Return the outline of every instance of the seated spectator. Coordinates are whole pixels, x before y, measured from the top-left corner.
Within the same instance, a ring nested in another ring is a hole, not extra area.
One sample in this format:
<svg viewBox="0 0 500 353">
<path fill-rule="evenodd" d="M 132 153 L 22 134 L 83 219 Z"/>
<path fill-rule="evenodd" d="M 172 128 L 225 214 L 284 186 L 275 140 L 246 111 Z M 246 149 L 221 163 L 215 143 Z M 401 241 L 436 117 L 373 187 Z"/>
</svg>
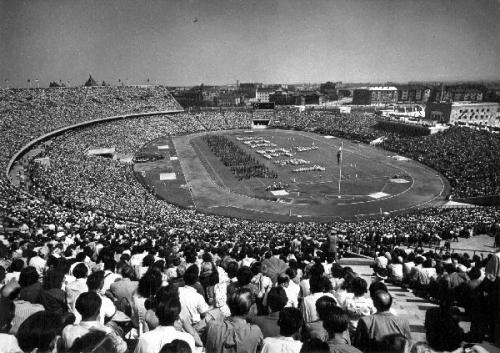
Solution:
<svg viewBox="0 0 500 353">
<path fill-rule="evenodd" d="M 123 353 L 127 351 L 127 345 L 117 330 L 113 329 L 112 327 L 106 326 L 101 323 L 100 314 L 102 301 L 100 296 L 94 292 L 85 292 L 78 297 L 75 304 L 75 308 L 81 317 L 81 321 L 77 324 L 67 325 L 62 332 L 62 340 L 66 349 L 71 349 L 75 340 L 87 334 L 91 331 L 100 331 L 105 333 L 112 341 L 113 348 L 112 352 L 117 353 Z"/>
<path fill-rule="evenodd" d="M 452 351 L 460 347 L 465 337 L 463 329 L 459 326 L 458 309 L 451 307 L 450 298 L 443 296 L 440 300 L 440 306 L 437 308 L 432 308 L 427 310 L 425 316 L 425 321 L 426 337 L 427 341 L 432 348 L 439 351 Z"/>
<path fill-rule="evenodd" d="M 272 352 L 280 353 L 282 352 L 299 353 L 303 343 L 293 338 L 297 336 L 302 324 L 302 318 L 299 309 L 287 307 L 289 308 L 284 308 L 280 311 L 279 316 L 278 324 L 280 331 L 278 336 L 264 338 L 263 342 L 262 353 L 274 353 Z"/>
<path fill-rule="evenodd" d="M 11 322 L 11 327 L 9 333 L 15 335 L 21 324 L 29 317 L 33 314 L 40 311 L 44 310 L 43 306 L 39 304 L 34 304 L 27 301 L 22 300 L 19 298 L 20 288 L 19 284 L 15 281 L 11 281 L 4 286 L 1 290 L 1 299 L 7 299 L 13 302 L 15 306 L 15 310 L 14 317 Z"/>
<path fill-rule="evenodd" d="M 101 300 L 100 319 L 102 324 L 108 321 L 115 316 L 117 311 L 115 306 L 111 300 L 106 296 L 101 294 L 103 288 L 105 276 L 103 271 L 97 271 L 88 276 L 87 281 L 88 291 L 97 293 L 100 296 Z M 77 317 L 77 323 L 79 318 Z"/>
<path fill-rule="evenodd" d="M 392 301 L 392 297 L 386 291 L 378 290 L 372 298 L 374 305 L 377 310 L 376 314 L 368 316 L 364 316 L 360 318 L 354 340 L 354 345 L 364 352 L 380 351 L 384 349 L 384 337 L 393 334 L 400 334 L 409 340 L 411 339 L 409 324 L 406 319 L 396 316 L 390 312 Z"/>
<path fill-rule="evenodd" d="M 310 337 L 313 338 L 317 338 L 326 341 L 328 338 L 328 332 L 324 329 L 323 324 L 324 321 L 333 308 L 337 306 L 336 300 L 328 296 L 321 296 L 316 302 L 316 310 L 318 314 L 318 320 L 305 324 L 302 332 L 302 336 L 305 340 Z M 348 333 L 346 330 L 345 335 L 346 340 L 350 343 L 351 341 Z"/>
<path fill-rule="evenodd" d="M 115 304 L 117 308 L 126 314 L 131 316 L 131 309 L 132 297 L 135 291 L 137 290 L 139 282 L 135 280 L 135 273 L 132 267 L 125 263 L 121 268 L 121 273 L 122 279 L 114 282 L 110 286 L 110 291 L 115 299 Z"/>
<path fill-rule="evenodd" d="M 352 338 L 356 331 L 358 321 L 362 316 L 366 316 L 373 315 L 376 311 L 373 302 L 370 298 L 366 298 L 365 295 L 367 292 L 367 283 L 362 277 L 356 277 L 352 282 L 351 289 L 354 295 L 354 298 L 346 300 L 345 308 L 350 318 L 349 327 L 349 333 Z"/>
<path fill-rule="evenodd" d="M 75 278 L 74 281 L 67 284 L 65 289 L 66 291 L 66 299 L 69 310 L 73 311 L 75 302 L 77 298 L 80 294 L 88 291 L 87 281 L 87 277 L 89 270 L 87 266 L 83 263 L 79 263 L 73 268 L 72 274 Z"/>
<path fill-rule="evenodd" d="M 176 330 L 174 324 L 179 318 L 181 311 L 181 304 L 178 297 L 172 295 L 171 297 L 159 303 L 156 309 L 156 315 L 159 321 L 159 326 L 152 330 L 141 335 L 135 349 L 135 353 L 155 353 L 160 351 L 164 345 L 169 343 L 176 339 L 182 340 L 188 343 L 193 353 L 195 349 L 195 340 L 190 334 Z"/>
<path fill-rule="evenodd" d="M 252 317 L 250 321 L 258 326 L 261 330 L 264 338 L 269 337 L 274 337 L 279 335 L 280 330 L 278 324 L 279 315 L 280 311 L 284 308 L 287 302 L 287 298 L 285 290 L 281 287 L 274 287 L 269 290 L 267 297 L 267 305 L 271 312 L 267 315 L 261 315 Z"/>
<path fill-rule="evenodd" d="M 286 307 L 291 307 L 298 308 L 298 293 L 297 289 L 301 289 L 296 285 L 295 284 L 291 285 L 292 281 L 291 281 L 289 276 L 285 274 L 280 274 L 277 279 L 277 285 L 281 287 L 285 290 L 288 300 Z"/>
<path fill-rule="evenodd" d="M 39 303 L 39 298 L 41 290 L 42 285 L 39 281 L 39 275 L 35 267 L 29 266 L 23 268 L 20 274 L 19 279 L 20 290 L 19 299 L 27 301 L 33 303 Z"/>
<path fill-rule="evenodd" d="M 58 340 L 63 324 L 60 316 L 57 314 L 45 311 L 40 311 L 27 318 L 21 325 L 16 335 L 20 348 L 25 352 L 32 352 L 36 350 L 37 353 L 50 353 L 58 350 L 59 344 Z"/>
<path fill-rule="evenodd" d="M 24 260 L 20 258 L 15 258 L 12 262 L 9 267 L 5 277 L 5 283 L 8 283 L 12 281 L 19 281 L 19 277 L 21 272 L 25 265 L 25 264 Z"/>
<path fill-rule="evenodd" d="M 399 284 L 403 282 L 403 264 L 402 262 L 403 260 L 401 256 L 394 256 L 391 262 L 388 266 L 389 274 L 389 279 L 392 283 Z"/>
<path fill-rule="evenodd" d="M 43 281 L 42 290 L 40 293 L 40 303 L 44 306 L 45 310 L 56 313 L 61 314 L 67 311 L 66 294 L 62 289 L 62 285 L 64 278 L 64 274 L 62 271 L 55 269 L 49 269 L 46 273 Z"/>
<path fill-rule="evenodd" d="M 185 286 L 179 288 L 179 297 L 181 304 L 182 310 L 189 318 L 191 325 L 196 325 L 205 315 L 209 308 L 209 307 L 205 300 L 203 295 L 198 292 L 194 287 L 198 281 L 198 270 L 196 265 L 191 265 L 189 269 L 185 271 L 184 278 Z"/>
<path fill-rule="evenodd" d="M 311 294 L 305 297 L 303 301 L 301 309 L 303 316 L 304 321 L 306 324 L 315 321 L 319 319 L 318 314 L 316 310 L 316 302 L 320 297 L 325 296 L 330 296 L 335 300 L 333 294 L 324 292 L 325 288 L 325 277 L 321 276 L 313 275 L 310 279 L 310 288 Z"/>
<path fill-rule="evenodd" d="M 15 308 L 14 304 L 10 299 L 6 298 L 0 298 L 0 336 L 1 348 L 2 352 L 9 353 L 17 353 L 22 352 L 18 345 L 17 338 L 12 334 L 8 334 L 11 327 L 11 323 L 14 317 L 15 312 Z"/>
<path fill-rule="evenodd" d="M 232 315 L 222 321 L 213 321 L 209 322 L 208 327 L 207 341 L 205 347 L 207 353 L 220 353 L 224 352 L 228 349 L 236 350 L 236 346 L 239 352 L 254 353 L 261 347 L 263 338 L 262 332 L 258 326 L 247 323 L 246 319 L 252 305 L 252 294 L 250 290 L 246 288 L 241 288 L 228 297 L 228 305 Z"/>
<path fill-rule="evenodd" d="M 338 307 L 333 307 L 326 317 L 323 321 L 323 326 L 329 335 L 327 340 L 330 353 L 362 353 L 358 349 L 350 345 L 350 343 L 345 337 L 348 332 L 348 328 L 350 319 L 346 311 Z"/>
<path fill-rule="evenodd" d="M 162 282 L 162 277 L 160 273 L 155 270 L 150 270 L 145 273 L 143 277 L 139 280 L 137 289 L 132 296 L 131 309 L 132 317 L 131 317 L 134 327 L 139 330 L 139 335 L 148 330 L 147 325 L 145 322 L 145 316 L 146 312 L 145 301 L 153 297 L 161 286 Z"/>
</svg>

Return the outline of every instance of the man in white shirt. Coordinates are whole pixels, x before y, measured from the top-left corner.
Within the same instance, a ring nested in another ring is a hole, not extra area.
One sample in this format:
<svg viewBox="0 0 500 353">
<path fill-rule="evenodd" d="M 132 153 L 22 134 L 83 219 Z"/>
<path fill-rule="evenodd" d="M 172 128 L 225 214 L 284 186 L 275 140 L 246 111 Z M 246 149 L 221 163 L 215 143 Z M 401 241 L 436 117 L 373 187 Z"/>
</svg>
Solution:
<svg viewBox="0 0 500 353">
<path fill-rule="evenodd" d="M 159 321 L 159 326 L 153 330 L 145 333 L 140 337 L 135 349 L 135 353 L 158 353 L 164 345 L 169 343 L 177 339 L 182 340 L 188 343 L 193 353 L 195 352 L 195 342 L 193 336 L 184 332 L 177 331 L 173 325 L 176 320 L 178 320 L 181 310 L 181 304 L 178 297 L 169 297 L 165 302 L 160 302 L 156 310 L 156 315 Z"/>
<path fill-rule="evenodd" d="M 261 353 L 280 353 L 284 352 L 291 353 L 299 353 L 302 347 L 302 342 L 293 338 L 294 335 L 298 333 L 302 325 L 302 320 L 300 311 L 295 308 L 285 308 L 280 311 L 278 322 L 280 329 L 280 334 L 275 337 L 266 337 L 263 341 L 263 347 Z"/>
<path fill-rule="evenodd" d="M 278 276 L 277 282 L 278 286 L 281 286 L 285 291 L 287 298 L 287 302 L 286 307 L 291 307 L 298 308 L 298 293 L 300 289 L 296 284 L 291 281 L 290 282 L 290 277 L 286 274 L 282 274 Z M 297 288 L 292 287 L 292 282 Z"/>
<path fill-rule="evenodd" d="M 328 281 L 328 279 L 322 276 L 313 275 L 310 279 L 310 289 L 312 294 L 304 297 L 301 309 L 304 321 L 306 323 L 312 322 L 318 320 L 319 318 L 316 308 L 316 302 L 320 297 L 324 296 L 328 296 L 333 298 L 336 300 L 333 294 L 323 292 L 324 288 L 325 280 Z"/>
<path fill-rule="evenodd" d="M 89 291 L 86 283 L 87 279 L 86 278 L 89 271 L 87 266 L 83 263 L 79 263 L 73 270 L 73 276 L 75 276 L 76 280 L 67 284 L 65 289 L 66 293 L 67 303 L 70 310 L 72 311 L 74 310 L 74 306 L 76 299 L 80 294 Z"/>
<path fill-rule="evenodd" d="M 91 292 L 87 292 L 81 294 L 76 301 L 75 306 L 82 319 L 80 323 L 76 325 L 69 325 L 64 328 L 62 332 L 62 339 L 66 350 L 69 350 L 73 345 L 76 339 L 81 337 L 92 331 L 102 331 L 110 338 L 113 344 L 113 353 L 122 353 L 126 352 L 128 348 L 126 343 L 112 328 L 103 325 L 100 321 L 101 299 L 97 293 Z"/>
<path fill-rule="evenodd" d="M 34 267 L 41 278 L 43 276 L 43 272 L 46 264 L 46 260 L 42 257 L 44 256 L 40 249 L 38 249 L 37 255 L 31 258 L 28 264 L 30 266 Z"/>
<path fill-rule="evenodd" d="M 197 271 L 186 271 L 183 278 L 184 278 L 185 286 L 179 288 L 179 297 L 183 313 L 189 316 L 192 325 L 194 325 L 200 321 L 204 316 L 207 311 L 208 313 L 209 307 L 204 298 L 201 294 L 199 294 L 193 286 L 198 280 L 198 275 Z"/>
</svg>

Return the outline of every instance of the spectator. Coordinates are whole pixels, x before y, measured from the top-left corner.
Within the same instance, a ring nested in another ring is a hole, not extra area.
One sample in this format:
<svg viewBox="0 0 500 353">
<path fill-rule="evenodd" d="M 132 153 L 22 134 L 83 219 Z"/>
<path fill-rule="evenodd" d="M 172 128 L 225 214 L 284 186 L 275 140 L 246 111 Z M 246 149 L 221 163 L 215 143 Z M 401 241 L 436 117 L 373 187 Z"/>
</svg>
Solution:
<svg viewBox="0 0 500 353">
<path fill-rule="evenodd" d="M 246 288 L 241 288 L 228 297 L 228 305 L 232 315 L 222 321 L 209 321 L 208 328 L 207 340 L 205 348 L 207 353 L 221 353 L 228 349 L 232 349 L 238 352 L 252 353 L 256 353 L 258 349 L 262 346 L 263 335 L 259 327 L 246 322 L 246 318 L 252 304 L 252 294 L 250 290 Z"/>
<path fill-rule="evenodd" d="M 21 325 L 16 335 L 20 348 L 25 352 L 31 352 L 35 350 L 40 353 L 49 353 L 57 350 L 58 345 L 57 341 L 62 329 L 62 321 L 60 316 L 54 313 L 44 311 L 40 311 L 27 318 Z"/>
<path fill-rule="evenodd" d="M 186 341 L 176 339 L 171 342 L 163 346 L 159 353 L 193 353 L 189 345 Z"/>
<path fill-rule="evenodd" d="M 198 270 L 196 265 L 193 265 L 185 272 L 184 277 L 185 286 L 179 288 L 179 296 L 182 308 L 183 313 L 186 313 L 190 320 L 190 322 L 193 326 L 200 322 L 205 315 L 209 308 L 202 294 L 199 293 L 194 287 L 195 284 L 198 283 Z"/>
<path fill-rule="evenodd" d="M 23 268 L 20 274 L 19 279 L 20 290 L 19 299 L 27 301 L 33 303 L 39 303 L 41 289 L 42 285 L 39 281 L 39 275 L 35 267 L 29 266 Z"/>
<path fill-rule="evenodd" d="M 298 308 L 298 292 L 299 291 L 295 290 L 300 288 L 296 285 L 295 286 L 289 284 L 294 282 L 290 281 L 290 277 L 286 274 L 282 274 L 278 276 L 277 281 L 277 285 L 281 287 L 285 290 L 288 300 L 286 307 L 289 307 Z"/>
<path fill-rule="evenodd" d="M 351 289 L 354 295 L 354 298 L 346 300 L 345 308 L 348 314 L 350 319 L 349 324 L 349 332 L 351 337 L 354 337 L 359 319 L 364 316 L 373 315 L 376 311 L 376 310 L 371 299 L 364 296 L 367 292 L 367 283 L 362 277 L 358 277 L 353 280 L 351 285 Z"/>
<path fill-rule="evenodd" d="M 392 297 L 385 291 L 379 290 L 374 295 L 373 300 L 377 313 L 373 315 L 361 317 L 359 321 L 353 344 L 364 352 L 368 352 L 380 350 L 384 348 L 384 337 L 393 334 L 400 334 L 410 341 L 411 338 L 409 324 L 406 320 L 391 313 L 390 310 L 392 303 Z"/>
<path fill-rule="evenodd" d="M 43 282 L 42 290 L 40 293 L 40 303 L 44 306 L 45 310 L 50 312 L 54 312 L 60 315 L 67 311 L 68 308 L 66 300 L 66 293 L 61 289 L 64 278 L 64 273 L 57 269 L 49 269 L 45 274 Z"/>
<path fill-rule="evenodd" d="M 62 331 L 62 340 L 66 349 L 71 349 L 76 339 L 82 337 L 92 331 L 99 331 L 103 332 L 111 339 L 113 348 L 112 352 L 117 353 L 123 353 L 127 351 L 127 345 L 118 332 L 112 328 L 101 323 L 100 314 L 102 301 L 100 296 L 94 292 L 85 292 L 78 297 L 75 304 L 75 309 L 81 316 L 81 321 L 77 324 L 67 325 Z"/>
<path fill-rule="evenodd" d="M 293 338 L 298 335 L 298 333 L 302 325 L 302 319 L 300 311 L 297 309 L 289 306 L 288 308 L 284 308 L 280 311 L 279 316 L 278 324 L 280 331 L 278 336 L 264 338 L 263 342 L 262 353 L 272 353 L 274 352 L 278 353 L 282 352 L 299 353 L 303 343 Z"/>
<path fill-rule="evenodd" d="M 66 299 L 68 306 L 69 310 L 74 311 L 74 304 L 78 296 L 82 293 L 88 291 L 87 280 L 87 276 L 89 271 L 87 266 L 83 263 L 78 263 L 73 269 L 72 273 L 75 278 L 73 282 L 68 283 L 66 286 Z"/>
<path fill-rule="evenodd" d="M 181 311 L 181 304 L 178 297 L 172 295 L 171 297 L 159 303 L 156 309 L 156 315 L 159 321 L 159 326 L 152 330 L 143 334 L 139 339 L 138 343 L 135 349 L 135 353 L 155 353 L 160 351 L 164 345 L 169 343 L 177 339 L 187 342 L 193 353 L 195 350 L 195 339 L 189 334 L 184 332 L 180 332 L 175 329 L 174 324 L 179 318 Z"/>
<path fill-rule="evenodd" d="M 146 309 L 145 304 L 145 300 L 153 298 L 157 291 L 161 286 L 162 282 L 162 278 L 160 273 L 153 269 L 146 272 L 143 277 L 139 280 L 137 291 L 133 295 L 131 304 L 132 322 L 135 328 L 139 330 L 139 335 L 148 330 L 145 320 Z"/>
<path fill-rule="evenodd" d="M 312 338 L 303 342 L 302 349 L 301 347 L 300 353 L 329 353 L 330 351 L 327 342 L 321 340 L 317 338 Z"/>
<path fill-rule="evenodd" d="M 333 307 L 326 317 L 323 321 L 323 325 L 328 334 L 328 344 L 330 353 L 362 353 L 358 349 L 350 345 L 350 343 L 345 337 L 348 330 L 349 323 L 350 319 L 346 311 L 338 307 Z"/>
<path fill-rule="evenodd" d="M 280 329 L 278 323 L 280 311 L 285 307 L 287 302 L 287 298 L 285 290 L 281 287 L 274 287 L 269 290 L 267 297 L 267 304 L 271 312 L 267 315 L 255 316 L 250 319 L 252 323 L 256 324 L 261 330 L 264 338 L 269 337 L 274 337 L 279 335 Z"/>
<path fill-rule="evenodd" d="M 8 334 L 11 327 L 11 323 L 14 317 L 15 312 L 15 308 L 14 304 L 10 299 L 4 298 L 0 298 L 0 339 L 2 350 L 2 352 L 9 353 L 16 353 L 21 352 L 16 337 L 12 334 Z"/>
<path fill-rule="evenodd" d="M 325 285 L 325 278 L 322 276 L 313 275 L 310 279 L 310 288 L 311 294 L 305 297 L 303 301 L 301 309 L 303 316 L 304 321 L 306 324 L 315 321 L 319 319 L 318 314 L 316 310 L 316 302 L 320 297 L 325 296 L 329 296 L 335 300 L 334 296 L 330 293 L 324 293 Z"/>
</svg>

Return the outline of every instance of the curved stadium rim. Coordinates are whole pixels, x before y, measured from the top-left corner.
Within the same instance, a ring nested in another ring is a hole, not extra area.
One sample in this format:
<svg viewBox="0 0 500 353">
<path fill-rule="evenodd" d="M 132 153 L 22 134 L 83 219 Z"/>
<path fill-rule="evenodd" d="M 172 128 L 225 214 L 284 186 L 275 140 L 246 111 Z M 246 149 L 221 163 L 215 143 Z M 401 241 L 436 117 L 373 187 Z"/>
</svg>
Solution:
<svg viewBox="0 0 500 353">
<path fill-rule="evenodd" d="M 5 171 L 6 176 L 8 180 L 12 183 L 10 176 L 10 172 L 15 162 L 30 149 L 35 145 L 45 140 L 58 135 L 64 132 L 77 128 L 91 125 L 97 123 L 117 120 L 150 116 L 166 114 L 170 114 L 181 113 L 185 110 L 170 110 L 168 111 L 159 111 L 144 113 L 139 113 L 120 115 L 96 119 L 89 120 L 78 123 L 60 128 L 49 132 L 43 135 L 32 140 L 22 147 L 11 157 Z"/>
</svg>

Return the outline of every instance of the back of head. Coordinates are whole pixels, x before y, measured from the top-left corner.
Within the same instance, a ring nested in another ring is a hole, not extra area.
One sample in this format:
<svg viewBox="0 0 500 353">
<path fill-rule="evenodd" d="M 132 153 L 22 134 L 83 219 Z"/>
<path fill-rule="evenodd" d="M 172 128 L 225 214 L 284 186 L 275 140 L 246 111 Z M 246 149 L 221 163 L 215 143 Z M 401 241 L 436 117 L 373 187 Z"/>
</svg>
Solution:
<svg viewBox="0 0 500 353">
<path fill-rule="evenodd" d="M 252 304 L 252 294 L 250 289 L 244 288 L 239 288 L 227 298 L 227 304 L 230 310 L 232 316 L 243 316 L 247 315 Z"/>
<path fill-rule="evenodd" d="M 296 308 L 287 307 L 289 308 L 283 308 L 280 312 L 279 316 L 278 325 L 280 328 L 280 334 L 283 336 L 291 336 L 298 332 L 302 325 L 302 316 L 300 311 Z"/>
<path fill-rule="evenodd" d="M 75 307 L 78 312 L 82 316 L 82 320 L 90 319 L 96 317 L 99 313 L 102 304 L 102 300 L 98 294 L 94 292 L 86 292 L 80 294 L 77 299 L 75 303 Z"/>
<path fill-rule="evenodd" d="M 329 345 L 325 342 L 318 338 L 311 338 L 311 339 L 304 341 L 300 353 L 328 353 L 330 352 L 329 347 Z"/>
<path fill-rule="evenodd" d="M 46 311 L 40 311 L 28 317 L 20 326 L 16 335 L 20 348 L 25 352 L 30 352 L 36 349 L 40 352 L 48 351 L 51 347 L 55 338 L 61 333 L 62 327 L 61 317 L 57 314 Z"/>
<path fill-rule="evenodd" d="M 326 295 L 319 298 L 318 299 L 315 304 L 316 310 L 320 319 L 320 320 L 324 321 L 333 308 L 337 307 L 337 302 L 331 297 Z"/>
<path fill-rule="evenodd" d="M 146 298 L 151 297 L 156 294 L 156 292 L 161 286 L 162 282 L 162 278 L 161 273 L 153 269 L 150 269 L 140 278 L 137 291 L 141 296 Z"/>
<path fill-rule="evenodd" d="M 183 276 L 184 281 L 186 285 L 194 285 L 199 279 L 199 269 L 197 265 L 190 265 L 186 270 L 186 271 Z"/>
<path fill-rule="evenodd" d="M 158 318 L 161 326 L 172 326 L 179 316 L 181 309 L 181 305 L 178 296 L 172 295 L 159 303 L 156 309 L 156 315 Z"/>
<path fill-rule="evenodd" d="M 370 296 L 373 299 L 374 296 L 377 291 L 382 290 L 386 292 L 388 292 L 387 286 L 382 282 L 373 282 L 370 286 L 369 288 Z"/>
<path fill-rule="evenodd" d="M 348 329 L 349 321 L 349 316 L 346 311 L 339 307 L 333 307 L 330 311 L 326 316 L 326 317 L 323 321 L 323 326 L 328 333 L 329 336 L 332 337 L 337 333 L 342 333 Z"/>
<path fill-rule="evenodd" d="M 382 312 L 387 311 L 391 308 L 392 302 L 392 298 L 388 292 L 383 290 L 379 290 L 374 293 L 374 294 L 372 298 L 374 305 L 378 312 Z"/>
<path fill-rule="evenodd" d="M 192 353 L 192 351 L 189 345 L 186 341 L 177 339 L 176 339 L 171 342 L 167 344 L 165 344 L 159 352 L 160 353 Z"/>
<path fill-rule="evenodd" d="M 248 266 L 243 266 L 238 269 L 237 274 L 238 283 L 241 287 L 242 286 L 249 284 L 252 280 L 253 274 L 251 270 Z"/>
<path fill-rule="evenodd" d="M 356 277 L 352 282 L 351 285 L 351 289 L 354 295 L 357 297 L 363 296 L 367 291 L 367 281 L 360 277 Z"/>
<path fill-rule="evenodd" d="M 35 267 L 29 266 L 27 266 L 21 270 L 19 278 L 19 285 L 22 287 L 30 286 L 31 285 L 38 282 L 39 276 L 39 275 Z"/>
<path fill-rule="evenodd" d="M 272 287 L 269 291 L 268 293 L 267 300 L 268 305 L 272 313 L 273 312 L 278 312 L 282 310 L 285 306 L 288 300 L 285 290 L 281 287 Z"/>
<path fill-rule="evenodd" d="M 123 278 L 127 278 L 133 280 L 135 276 L 135 273 L 133 267 L 127 264 L 124 264 L 121 269 L 121 274 Z"/>
<path fill-rule="evenodd" d="M 90 291 L 97 291 L 103 288 L 105 275 L 103 271 L 96 271 L 89 275 L 86 282 L 88 287 L 89 292 Z"/>
<path fill-rule="evenodd" d="M 78 263 L 73 269 L 72 273 L 75 278 L 83 278 L 87 277 L 88 273 L 88 269 L 86 265 L 83 263 Z"/>
</svg>

